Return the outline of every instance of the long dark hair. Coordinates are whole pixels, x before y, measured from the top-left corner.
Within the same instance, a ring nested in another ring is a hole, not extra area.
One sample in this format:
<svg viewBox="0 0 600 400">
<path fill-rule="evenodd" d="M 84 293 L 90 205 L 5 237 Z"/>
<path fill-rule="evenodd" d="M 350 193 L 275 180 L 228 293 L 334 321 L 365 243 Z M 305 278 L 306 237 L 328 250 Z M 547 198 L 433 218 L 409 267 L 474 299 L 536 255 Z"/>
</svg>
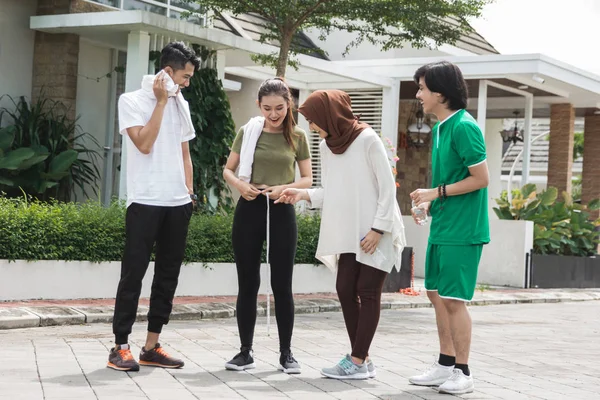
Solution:
<svg viewBox="0 0 600 400">
<path fill-rule="evenodd" d="M 282 78 L 277 77 L 265 80 L 261 85 L 258 92 L 258 101 L 260 105 L 263 97 L 271 95 L 280 96 L 288 103 L 288 107 L 287 114 L 283 122 L 283 134 L 286 140 L 292 149 L 295 150 L 295 146 L 292 138 L 296 135 L 294 131 L 296 124 L 293 114 L 293 109 L 292 111 L 293 104 L 292 95 L 289 87 Z"/>
</svg>

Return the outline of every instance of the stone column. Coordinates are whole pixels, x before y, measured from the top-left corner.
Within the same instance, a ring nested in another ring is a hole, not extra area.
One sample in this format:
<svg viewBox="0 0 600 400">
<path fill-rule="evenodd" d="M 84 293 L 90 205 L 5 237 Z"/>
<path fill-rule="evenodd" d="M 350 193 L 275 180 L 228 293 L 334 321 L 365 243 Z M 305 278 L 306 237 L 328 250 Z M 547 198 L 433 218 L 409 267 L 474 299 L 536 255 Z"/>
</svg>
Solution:
<svg viewBox="0 0 600 400">
<path fill-rule="evenodd" d="M 575 110 L 571 104 L 552 104 L 551 109 L 550 132 L 549 154 L 548 157 L 548 187 L 557 187 L 559 194 L 565 191 L 571 194 L 572 184 L 572 172 L 573 156 L 574 132 Z"/>
</svg>

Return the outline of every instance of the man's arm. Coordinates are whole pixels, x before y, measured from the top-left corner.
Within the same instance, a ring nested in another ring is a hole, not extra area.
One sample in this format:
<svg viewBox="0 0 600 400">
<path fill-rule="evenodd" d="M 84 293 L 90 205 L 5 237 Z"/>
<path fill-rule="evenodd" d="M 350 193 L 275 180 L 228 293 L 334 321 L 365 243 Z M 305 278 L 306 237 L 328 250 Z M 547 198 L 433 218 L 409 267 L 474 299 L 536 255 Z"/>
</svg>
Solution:
<svg viewBox="0 0 600 400">
<path fill-rule="evenodd" d="M 456 196 L 466 194 L 487 187 L 489 183 L 489 173 L 487 164 L 487 160 L 477 165 L 469 168 L 469 176 L 466 178 L 456 183 L 452 184 L 446 186 L 446 192 L 447 196 Z"/>
<path fill-rule="evenodd" d="M 446 196 L 460 196 L 487 187 L 489 183 L 489 173 L 486 158 L 486 150 L 483 135 L 476 124 L 463 124 L 458 131 L 455 131 L 453 138 L 457 152 L 469 172 L 469 176 L 458 182 L 446 185 Z M 418 205 L 432 201 L 438 198 L 440 194 L 438 188 L 430 189 L 418 189 L 411 194 L 412 199 Z"/>
<path fill-rule="evenodd" d="M 476 166 L 469 167 L 469 176 L 461 181 L 446 186 L 446 196 L 457 196 L 466 194 L 487 187 L 489 183 L 489 175 L 487 161 L 484 161 Z M 418 189 L 411 193 L 410 196 L 417 206 L 427 203 L 439 198 L 439 188 L 433 188 L 431 189 Z M 428 209 L 430 205 L 425 205 L 426 209 Z"/>
<path fill-rule="evenodd" d="M 158 74 L 154 82 L 153 90 L 157 100 L 157 102 L 151 117 L 147 124 L 144 126 L 135 126 L 127 128 L 127 132 L 137 149 L 144 154 L 149 154 L 157 138 L 159 132 L 168 98 L 168 94 L 164 86 L 164 81 L 162 74 Z"/>
<path fill-rule="evenodd" d="M 182 144 L 183 164 L 184 162 L 185 180 L 188 190 L 189 195 L 194 193 L 193 182 L 193 166 L 189 146 L 189 142 L 183 142 Z"/>
</svg>

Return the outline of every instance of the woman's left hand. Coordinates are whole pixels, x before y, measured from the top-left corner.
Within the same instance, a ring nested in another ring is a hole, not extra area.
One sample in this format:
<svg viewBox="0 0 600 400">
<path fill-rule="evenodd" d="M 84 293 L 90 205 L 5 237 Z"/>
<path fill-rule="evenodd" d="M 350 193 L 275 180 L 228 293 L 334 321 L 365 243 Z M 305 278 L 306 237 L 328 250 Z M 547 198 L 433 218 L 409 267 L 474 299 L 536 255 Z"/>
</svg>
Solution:
<svg viewBox="0 0 600 400">
<path fill-rule="evenodd" d="M 279 199 L 282 193 L 286 188 L 287 187 L 280 185 L 282 186 L 274 186 L 266 188 L 261 191 L 262 194 L 267 195 L 270 199 L 275 200 Z"/>
<path fill-rule="evenodd" d="M 370 230 L 361 242 L 361 247 L 364 252 L 368 254 L 373 254 L 377 247 L 382 236 L 382 235 L 372 230 Z"/>
<path fill-rule="evenodd" d="M 438 198 L 438 188 L 432 189 L 418 189 L 414 191 L 410 194 L 411 199 L 413 200 L 416 206 L 418 206 L 423 203 L 427 202 L 431 202 Z"/>
</svg>

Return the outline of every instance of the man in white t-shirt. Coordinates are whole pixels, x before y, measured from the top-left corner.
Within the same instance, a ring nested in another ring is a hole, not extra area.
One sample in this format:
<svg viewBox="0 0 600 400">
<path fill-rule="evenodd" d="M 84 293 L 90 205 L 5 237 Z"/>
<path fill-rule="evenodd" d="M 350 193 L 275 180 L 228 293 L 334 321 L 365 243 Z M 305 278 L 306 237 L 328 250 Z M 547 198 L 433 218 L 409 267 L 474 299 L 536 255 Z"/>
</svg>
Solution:
<svg viewBox="0 0 600 400">
<path fill-rule="evenodd" d="M 127 192 L 126 241 L 116 299 L 113 326 L 116 346 L 110 350 L 108 368 L 125 371 L 138 371 L 140 364 L 168 368 L 180 368 L 184 365 L 183 361 L 170 357 L 158 342 L 162 327 L 168 323 L 185 249 L 188 227 L 195 199 L 193 192 L 193 170 L 188 141 L 195 137 L 188 104 L 183 97 L 179 89 L 189 86 L 191 77 L 199 67 L 199 61 L 194 51 L 180 42 L 171 42 L 162 50 L 160 61 L 161 72 L 143 77 L 141 90 L 122 94 L 118 103 L 120 131 L 127 153 Z M 151 291 L 147 339 L 141 351 L 139 364 L 132 355 L 127 341 L 136 317 L 143 278 L 146 272 L 153 248 L 156 244 L 155 270 Z"/>
</svg>

